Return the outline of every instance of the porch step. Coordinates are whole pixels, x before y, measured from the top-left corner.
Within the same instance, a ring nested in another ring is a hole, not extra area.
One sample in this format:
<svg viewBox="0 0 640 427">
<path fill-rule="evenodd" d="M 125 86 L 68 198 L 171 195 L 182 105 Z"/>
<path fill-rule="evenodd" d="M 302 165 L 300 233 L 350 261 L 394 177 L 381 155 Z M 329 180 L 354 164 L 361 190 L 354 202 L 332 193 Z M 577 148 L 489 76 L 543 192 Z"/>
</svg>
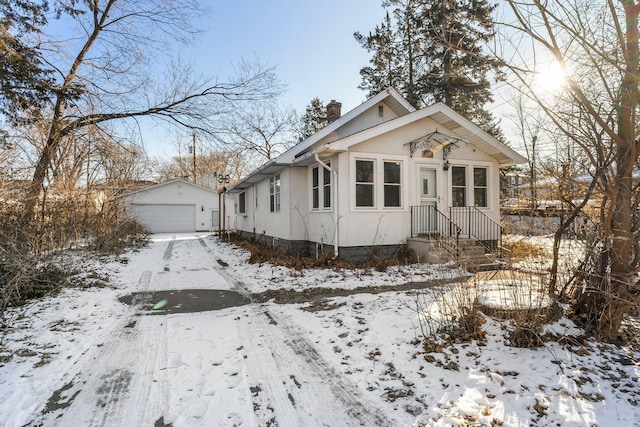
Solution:
<svg viewBox="0 0 640 427">
<path fill-rule="evenodd" d="M 409 247 L 414 250 L 419 259 L 432 263 L 442 263 L 450 261 L 456 261 L 459 266 L 470 272 L 486 271 L 491 270 L 498 270 L 502 268 L 502 263 L 492 255 L 487 253 L 486 249 L 481 243 L 474 239 L 464 238 L 459 239 L 457 246 L 451 242 L 447 243 L 424 236 L 408 240 Z"/>
<path fill-rule="evenodd" d="M 459 265 L 466 270 L 472 273 L 480 271 L 498 270 L 501 269 L 502 263 L 491 254 L 487 253 L 486 248 L 481 243 L 474 239 L 470 239 L 460 239 L 458 251 L 459 251 L 458 262 Z"/>
</svg>

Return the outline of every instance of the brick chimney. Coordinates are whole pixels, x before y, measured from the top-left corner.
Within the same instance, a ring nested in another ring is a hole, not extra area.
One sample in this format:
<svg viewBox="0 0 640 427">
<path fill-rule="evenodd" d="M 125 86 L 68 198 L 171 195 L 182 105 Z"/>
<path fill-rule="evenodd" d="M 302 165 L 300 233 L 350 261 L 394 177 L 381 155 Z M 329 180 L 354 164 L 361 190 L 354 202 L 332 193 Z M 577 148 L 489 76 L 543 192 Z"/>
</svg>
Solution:
<svg viewBox="0 0 640 427">
<path fill-rule="evenodd" d="M 341 103 L 334 100 L 331 100 L 331 102 L 327 104 L 326 108 L 326 112 L 327 124 L 329 124 L 333 122 L 341 117 Z"/>
</svg>

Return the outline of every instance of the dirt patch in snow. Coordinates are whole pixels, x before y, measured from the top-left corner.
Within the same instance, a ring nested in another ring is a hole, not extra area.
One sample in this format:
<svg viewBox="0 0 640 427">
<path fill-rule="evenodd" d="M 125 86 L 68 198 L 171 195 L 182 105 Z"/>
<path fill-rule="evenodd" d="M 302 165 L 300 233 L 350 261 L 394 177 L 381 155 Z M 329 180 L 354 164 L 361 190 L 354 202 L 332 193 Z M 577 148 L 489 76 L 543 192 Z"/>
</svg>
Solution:
<svg viewBox="0 0 640 427">
<path fill-rule="evenodd" d="M 128 305 L 138 305 L 141 310 L 154 314 L 186 313 L 190 313 L 219 310 L 248 304 L 252 301 L 247 297 L 237 292 L 222 290 L 198 289 L 188 289 L 184 290 L 152 291 L 129 294 L 119 298 L 119 301 Z"/>
<path fill-rule="evenodd" d="M 261 303 L 270 301 L 278 304 L 315 303 L 321 302 L 327 298 L 342 297 L 365 293 L 376 294 L 386 292 L 408 291 L 432 288 L 462 280 L 459 278 L 451 279 L 439 279 L 421 282 L 411 282 L 400 285 L 389 285 L 360 287 L 352 289 L 328 288 L 311 288 L 301 292 L 283 289 L 271 290 L 256 294 L 251 294 L 251 299 L 255 302 Z"/>
<path fill-rule="evenodd" d="M 365 293 L 376 294 L 386 292 L 392 292 L 416 290 L 439 287 L 460 279 L 438 279 L 424 282 L 411 282 L 401 285 L 392 285 L 368 287 L 362 287 L 351 289 L 327 288 L 311 288 L 302 292 L 283 289 L 272 290 L 256 294 L 244 294 L 232 291 L 222 290 L 200 289 L 173 290 L 137 292 L 120 297 L 119 301 L 125 304 L 138 307 L 143 311 L 153 314 L 190 313 L 221 310 L 253 303 L 273 302 L 281 304 L 311 303 L 315 310 L 327 310 L 331 307 L 324 308 L 327 298 L 342 297 Z"/>
</svg>

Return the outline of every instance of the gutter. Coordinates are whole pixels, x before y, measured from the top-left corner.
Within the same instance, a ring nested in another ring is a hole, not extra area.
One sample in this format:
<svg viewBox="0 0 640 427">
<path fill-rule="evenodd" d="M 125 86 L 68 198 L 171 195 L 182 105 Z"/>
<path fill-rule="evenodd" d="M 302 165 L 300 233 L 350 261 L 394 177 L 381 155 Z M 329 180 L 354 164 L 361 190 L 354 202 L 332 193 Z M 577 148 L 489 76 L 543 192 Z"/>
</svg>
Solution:
<svg viewBox="0 0 640 427">
<path fill-rule="evenodd" d="M 339 254 L 339 238 L 338 215 L 338 187 L 338 175 L 337 171 L 333 169 L 328 165 L 319 159 L 318 151 L 325 151 L 321 149 L 321 150 L 313 152 L 314 157 L 317 162 L 325 169 L 332 173 L 334 177 L 335 186 L 334 195 L 334 221 L 335 225 L 334 238 L 334 256 L 337 258 Z"/>
</svg>

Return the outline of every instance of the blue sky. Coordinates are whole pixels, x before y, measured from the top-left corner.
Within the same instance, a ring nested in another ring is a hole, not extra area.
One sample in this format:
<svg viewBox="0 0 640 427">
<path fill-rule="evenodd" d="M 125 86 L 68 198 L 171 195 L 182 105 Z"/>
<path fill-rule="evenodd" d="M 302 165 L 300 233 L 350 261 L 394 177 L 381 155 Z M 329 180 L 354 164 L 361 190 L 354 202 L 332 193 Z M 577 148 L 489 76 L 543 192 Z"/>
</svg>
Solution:
<svg viewBox="0 0 640 427">
<path fill-rule="evenodd" d="M 383 19 L 384 11 L 379 0 L 331 0 L 317 1 L 283 0 L 262 1 L 250 0 L 203 2 L 205 6 L 211 8 L 211 14 L 200 25 L 207 28 L 190 52 L 191 58 L 202 72 L 217 76 L 222 80 L 229 77 L 231 63 L 237 62 L 242 58 L 250 59 L 257 56 L 264 62 L 276 67 L 277 76 L 289 86 L 283 101 L 301 112 L 316 95 L 326 104 L 333 98 L 343 103 L 343 113 L 354 108 L 366 99 L 366 93 L 357 88 L 360 83 L 359 69 L 368 63 L 370 56 L 353 38 L 354 31 L 369 32 Z"/>
<path fill-rule="evenodd" d="M 359 70 L 368 63 L 371 55 L 357 43 L 353 36 L 355 30 L 365 34 L 371 31 L 382 22 L 385 12 L 381 5 L 381 0 L 326 0 L 322 1 L 294 0 L 236 0 L 232 1 L 203 1 L 202 5 L 211 11 L 198 25 L 205 30 L 194 45 L 180 53 L 194 63 L 203 74 L 217 77 L 222 81 L 232 76 L 232 65 L 243 58 L 251 59 L 257 56 L 262 61 L 276 67 L 276 73 L 281 80 L 288 84 L 288 90 L 281 100 L 301 113 L 313 97 L 319 97 L 325 104 L 334 99 L 342 103 L 342 114 L 346 113 L 366 100 L 368 94 L 357 88 L 361 81 Z M 165 151 L 165 156 L 173 156 L 173 148 L 163 144 L 162 150 L 145 140 L 145 145 L 153 151 Z M 504 110 L 507 104 L 500 94 L 496 93 L 494 110 L 500 117 L 499 110 Z M 502 120 L 503 127 L 510 126 L 509 120 Z"/>
<path fill-rule="evenodd" d="M 289 87 L 280 101 L 301 113 L 314 97 L 318 97 L 325 104 L 334 99 L 342 103 L 343 115 L 366 100 L 368 94 L 357 88 L 361 81 L 359 72 L 362 67 L 368 65 L 371 55 L 357 43 L 352 34 L 357 31 L 366 34 L 382 22 L 385 12 L 381 4 L 383 0 L 326 0 L 322 1 L 294 0 L 238 0 L 226 1 L 202 0 L 201 6 L 209 10 L 195 25 L 203 30 L 192 45 L 170 47 L 171 53 L 177 53 L 188 62 L 192 62 L 201 74 L 217 79 L 222 82 L 227 81 L 234 76 L 233 65 L 245 59 L 250 61 L 257 57 L 262 62 L 273 66 L 279 79 Z M 141 120 L 140 136 L 148 154 L 154 158 L 168 159 L 178 154 L 175 135 L 170 134 L 168 129 Z M 496 95 L 496 110 L 504 109 L 505 101 Z M 186 135 L 184 144 L 189 144 L 190 136 Z M 503 120 L 503 128 L 507 125 L 508 120 Z"/>
</svg>

